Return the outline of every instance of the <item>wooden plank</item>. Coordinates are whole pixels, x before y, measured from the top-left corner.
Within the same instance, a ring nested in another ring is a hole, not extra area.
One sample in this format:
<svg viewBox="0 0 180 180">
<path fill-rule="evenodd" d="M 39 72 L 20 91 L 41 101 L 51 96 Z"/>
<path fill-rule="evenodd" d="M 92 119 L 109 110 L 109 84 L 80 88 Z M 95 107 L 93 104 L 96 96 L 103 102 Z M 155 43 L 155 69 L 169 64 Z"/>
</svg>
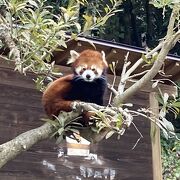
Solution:
<svg viewBox="0 0 180 180">
<path fill-rule="evenodd" d="M 162 180 L 162 169 L 161 154 L 161 150 L 160 135 L 160 131 L 159 127 L 158 127 L 153 123 L 151 123 L 151 133 L 152 151 L 152 155 L 153 173 L 153 180 Z M 151 92 L 149 98 L 150 104 L 150 108 L 153 113 L 158 117 L 159 113 L 159 106 L 158 102 L 156 98 L 156 94 L 155 92 Z M 154 136 L 152 136 L 153 134 Z M 154 134 L 155 132 L 155 135 Z"/>
<path fill-rule="evenodd" d="M 29 73 L 25 76 L 19 73 L 14 71 L 13 69 L 9 68 L 0 67 L 0 84 L 5 85 L 7 85 L 19 87 L 25 87 L 31 89 L 35 89 L 35 84 L 33 80 L 35 77 L 35 75 L 31 73 Z"/>
<path fill-rule="evenodd" d="M 32 80 L 33 75 L 35 77 L 33 73 L 28 73 L 28 75 L 26 77 L 22 75 L 21 76 L 18 72 L 14 72 L 13 69 L 14 66 L 12 61 L 10 64 L 8 64 L 4 61 L 0 59 L 0 72 L 1 74 L 1 71 L 5 71 L 3 72 L 7 74 L 3 76 L 0 74 L 0 83 L 3 84 L 18 86 L 22 86 L 23 87 L 25 86 L 30 88 L 34 88 L 34 83 L 32 82 L 30 83 Z M 164 94 L 165 92 L 171 95 L 173 94 L 177 94 L 177 89 L 176 87 L 164 84 L 162 84 L 161 83 L 160 88 Z M 141 88 L 141 91 L 148 92 L 159 92 L 159 89 L 157 88 L 152 88 L 152 83 L 148 83 L 148 84 Z M 70 67 L 57 65 L 57 66 L 61 72 L 65 75 L 70 73 L 72 72 Z M 115 77 L 111 74 L 108 74 L 108 81 L 110 84 L 113 80 L 113 77 Z M 120 78 L 118 75 L 117 78 L 115 86 L 118 86 L 119 80 L 120 82 Z M 127 88 L 128 88 L 135 82 L 127 82 Z M 11 75 L 8 76 L 8 71 Z M 17 81 L 17 82 L 15 81 L 16 79 Z M 27 82 L 28 79 L 28 84 Z"/>
<path fill-rule="evenodd" d="M 22 87 L 18 87 L 7 85 L 6 86 L 1 84 L 0 85 L 1 92 L 0 95 L 0 103 L 3 104 L 9 104 L 24 105 L 28 107 L 33 107 L 42 108 L 41 105 L 41 101 L 42 93 L 37 90 L 33 89 L 29 89 Z"/>
</svg>

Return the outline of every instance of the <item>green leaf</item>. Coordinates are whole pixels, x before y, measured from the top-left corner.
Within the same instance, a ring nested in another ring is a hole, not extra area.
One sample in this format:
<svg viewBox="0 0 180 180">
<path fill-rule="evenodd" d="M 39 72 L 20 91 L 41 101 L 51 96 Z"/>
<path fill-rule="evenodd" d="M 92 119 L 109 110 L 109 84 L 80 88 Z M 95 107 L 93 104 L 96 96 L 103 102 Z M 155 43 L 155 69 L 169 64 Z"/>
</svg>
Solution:
<svg viewBox="0 0 180 180">
<path fill-rule="evenodd" d="M 62 136 L 64 132 L 64 128 L 62 127 L 63 128 L 59 128 L 58 131 L 57 131 L 59 136 Z"/>
<path fill-rule="evenodd" d="M 180 108 L 180 102 L 176 102 L 172 103 L 172 106 L 175 107 Z"/>
<path fill-rule="evenodd" d="M 98 128 L 93 126 L 92 125 L 91 130 L 96 133 L 98 132 Z"/>
<path fill-rule="evenodd" d="M 77 29 L 78 33 L 80 33 L 81 29 L 81 25 L 79 23 L 75 22 L 74 23 Z"/>
<path fill-rule="evenodd" d="M 163 98 L 164 104 L 167 104 L 168 98 L 169 100 L 169 95 L 166 93 L 164 93 Z"/>
<path fill-rule="evenodd" d="M 10 52 L 9 53 L 9 59 L 12 59 L 14 56 L 15 51 L 16 52 L 15 48 L 12 48 Z"/>
<path fill-rule="evenodd" d="M 156 88 L 159 82 L 160 81 L 156 81 L 152 84 L 152 88 Z"/>
<path fill-rule="evenodd" d="M 106 128 L 105 124 L 101 124 L 101 126 L 99 126 L 99 128 L 97 132 L 97 133 L 101 133 L 99 132 L 104 129 L 105 128 Z"/>
<path fill-rule="evenodd" d="M 156 98 L 161 105 L 165 104 L 164 103 L 164 102 L 161 96 L 158 95 Z"/>
<path fill-rule="evenodd" d="M 32 0 L 28 0 L 29 4 L 30 4 L 36 7 L 37 8 L 38 8 L 38 4 L 34 1 Z"/>
<path fill-rule="evenodd" d="M 74 133 L 79 134 L 79 130 L 74 128 L 72 128 L 68 129 Z"/>
<path fill-rule="evenodd" d="M 109 64 L 109 69 L 110 67 L 111 72 L 115 72 L 113 70 L 113 65 L 111 64 Z"/>
<path fill-rule="evenodd" d="M 83 15 L 83 17 L 85 20 L 85 24 L 83 30 L 84 31 L 90 30 L 90 28 L 93 23 L 93 17 L 89 15 Z"/>
<path fill-rule="evenodd" d="M 176 117 L 178 113 L 179 115 L 180 109 L 179 107 L 173 107 L 173 108 L 175 112 L 173 113 L 176 113 Z"/>
<path fill-rule="evenodd" d="M 121 128 L 122 124 L 122 122 L 123 118 L 121 114 L 118 114 L 117 118 L 116 125 L 117 128 Z"/>
<path fill-rule="evenodd" d="M 174 132 L 174 127 L 172 123 L 164 118 L 162 118 L 163 124 L 166 128 L 169 132 L 170 131 Z"/>
<path fill-rule="evenodd" d="M 65 41 L 63 40 L 59 40 L 58 42 L 59 46 L 61 46 L 67 48 L 67 45 Z"/>
<path fill-rule="evenodd" d="M 146 63 L 150 63 L 149 62 L 147 58 L 143 53 L 141 57 Z"/>
</svg>

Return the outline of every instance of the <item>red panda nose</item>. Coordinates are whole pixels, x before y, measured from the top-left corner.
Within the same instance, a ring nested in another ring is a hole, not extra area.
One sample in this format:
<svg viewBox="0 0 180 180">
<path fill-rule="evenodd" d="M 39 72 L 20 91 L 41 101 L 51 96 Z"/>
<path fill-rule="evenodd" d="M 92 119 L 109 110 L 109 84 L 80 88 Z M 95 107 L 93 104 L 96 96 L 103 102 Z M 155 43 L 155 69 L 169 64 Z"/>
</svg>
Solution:
<svg viewBox="0 0 180 180">
<path fill-rule="evenodd" d="M 86 76 L 87 79 L 90 79 L 91 77 L 88 73 Z"/>
</svg>

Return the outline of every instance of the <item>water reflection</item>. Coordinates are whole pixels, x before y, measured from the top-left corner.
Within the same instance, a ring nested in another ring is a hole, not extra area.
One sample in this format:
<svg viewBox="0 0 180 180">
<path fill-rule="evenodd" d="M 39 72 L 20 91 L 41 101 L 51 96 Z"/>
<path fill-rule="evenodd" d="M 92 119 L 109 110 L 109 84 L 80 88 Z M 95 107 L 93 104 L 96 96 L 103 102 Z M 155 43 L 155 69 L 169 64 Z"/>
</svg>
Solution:
<svg viewBox="0 0 180 180">
<path fill-rule="evenodd" d="M 42 163 L 46 168 L 52 171 L 56 171 L 56 166 L 53 164 L 45 160 L 43 160 Z"/>
<path fill-rule="evenodd" d="M 115 179 L 116 171 L 113 169 L 109 168 L 105 168 L 97 169 L 89 167 L 86 167 L 82 165 L 80 167 L 80 175 L 84 177 L 85 178 L 89 178 L 104 179 L 108 179 L 113 180 Z"/>
<path fill-rule="evenodd" d="M 57 179 L 75 179 L 79 180 L 90 179 L 103 179 L 114 180 L 116 175 L 116 170 L 111 167 L 107 167 L 107 163 L 105 163 L 105 159 L 101 156 L 99 156 L 96 154 L 91 153 L 87 156 L 68 156 L 67 153 L 67 149 L 65 148 L 60 147 L 57 151 L 57 162 L 54 161 L 52 162 L 56 162 L 54 164 L 44 159 L 41 164 L 46 168 L 46 170 L 52 173 L 56 176 Z M 64 172 L 65 170 L 66 172 L 67 173 L 62 173 L 62 168 Z M 68 174 L 68 178 L 67 176 L 66 174 Z M 64 168 L 61 167 L 63 166 Z"/>
<path fill-rule="evenodd" d="M 59 158 L 65 155 L 65 153 L 63 149 L 64 148 L 59 148 L 58 151 L 58 158 Z"/>
</svg>

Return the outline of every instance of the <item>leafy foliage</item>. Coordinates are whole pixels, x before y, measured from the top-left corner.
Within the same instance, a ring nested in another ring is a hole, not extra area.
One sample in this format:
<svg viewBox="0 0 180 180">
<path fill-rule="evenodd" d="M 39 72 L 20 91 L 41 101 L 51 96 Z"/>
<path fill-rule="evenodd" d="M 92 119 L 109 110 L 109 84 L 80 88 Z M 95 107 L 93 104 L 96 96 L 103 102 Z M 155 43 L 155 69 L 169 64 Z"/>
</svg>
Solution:
<svg viewBox="0 0 180 180">
<path fill-rule="evenodd" d="M 170 132 L 174 132 L 173 120 L 174 119 L 176 119 L 180 114 L 180 102 L 179 98 L 175 97 L 168 97 L 170 96 L 166 93 L 162 94 L 160 90 L 160 94 L 157 98 L 160 104 L 160 111 L 159 115 L 162 120 L 164 124 L 164 126 L 166 126 L 169 131 Z M 164 135 L 164 137 L 167 139 L 172 136 L 170 136 L 168 135 L 170 134 L 165 131 L 162 131 Z M 168 114 L 173 114 L 173 119 L 170 119 L 168 118 Z M 176 136 L 176 134 L 174 133 L 175 138 Z"/>
<path fill-rule="evenodd" d="M 176 136 L 176 138 L 172 138 L 168 139 L 162 134 L 161 135 L 162 158 L 163 174 L 163 178 L 167 180 L 175 180 L 180 179 L 180 136 L 179 132 L 180 124 L 180 96 L 172 98 L 173 97 L 169 98 L 165 93 L 164 98 L 162 98 L 162 94 L 161 92 L 161 97 L 158 97 L 161 107 L 162 107 L 161 112 L 162 113 L 166 112 L 166 119 L 172 123 L 175 128 Z"/>
<path fill-rule="evenodd" d="M 56 142 L 57 144 L 61 143 L 61 140 L 62 142 L 64 136 L 69 136 L 75 134 L 73 133 L 77 134 L 79 133 L 78 129 L 81 129 L 83 127 L 81 123 L 77 122 L 79 118 L 79 117 L 71 119 L 72 120 L 67 120 L 68 113 L 64 112 L 61 112 L 58 117 L 54 117 L 54 119 L 53 120 L 49 119 L 41 119 L 44 121 L 48 122 L 56 129 L 54 133 L 53 132 L 52 137 L 56 137 Z M 75 136 L 74 137 L 75 139 Z"/>
<path fill-rule="evenodd" d="M 16 46 L 20 53 L 20 61 L 16 62 L 16 66 L 15 70 L 25 74 L 28 70 L 38 74 L 42 76 L 35 81 L 39 83 L 37 87 L 43 90 L 43 84 L 46 79 L 50 80 L 57 76 L 62 75 L 56 71 L 54 67 L 54 62 L 50 62 L 54 51 L 63 51 L 67 47 L 66 43 L 71 39 L 67 39 L 67 33 L 72 34 L 73 39 L 79 35 L 85 33 L 88 31 L 101 26 L 112 16 L 117 12 L 116 8 L 120 3 L 122 1 L 112 0 L 109 1 L 111 5 L 107 8 L 101 9 L 101 13 L 97 10 L 96 14 L 90 12 L 82 15 L 84 24 L 82 28 L 79 20 L 79 11 L 80 5 L 86 7 L 90 4 L 86 1 L 66 1 L 67 7 L 59 7 L 58 11 L 54 14 L 53 6 L 49 5 L 48 4 L 47 0 L 23 0 L 19 1 L 15 0 L 11 0 L 9 1 L 3 0 L 0 5 L 6 9 L 5 13 L 2 13 L 0 17 L 0 26 L 3 24 L 9 32 L 13 40 L 16 44 Z M 14 48 L 12 48 L 9 53 L 8 58 L 14 60 L 16 59 L 16 56 Z"/>
<path fill-rule="evenodd" d="M 175 180 L 180 179 L 180 141 L 176 139 L 170 139 L 168 140 L 163 137 L 161 137 L 162 156 L 163 170 L 163 175 L 164 179 L 169 180 Z"/>
</svg>

